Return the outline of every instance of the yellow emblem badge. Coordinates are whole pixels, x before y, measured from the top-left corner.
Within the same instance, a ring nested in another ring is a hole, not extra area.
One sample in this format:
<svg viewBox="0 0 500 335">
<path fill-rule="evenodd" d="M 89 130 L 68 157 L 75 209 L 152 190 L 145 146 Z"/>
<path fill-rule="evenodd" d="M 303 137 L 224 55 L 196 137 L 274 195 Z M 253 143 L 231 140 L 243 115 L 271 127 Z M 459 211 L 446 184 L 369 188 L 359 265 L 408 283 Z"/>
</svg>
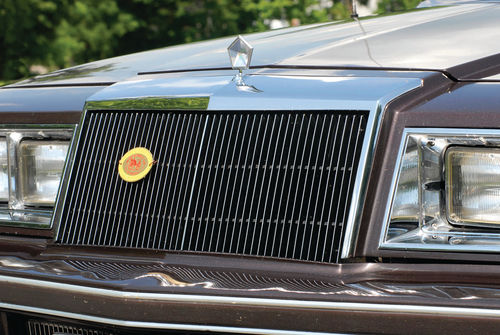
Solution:
<svg viewBox="0 0 500 335">
<path fill-rule="evenodd" d="M 155 162 L 151 153 L 148 149 L 141 147 L 137 147 L 130 150 L 123 155 L 119 162 L 118 166 L 118 170 L 120 177 L 124 180 L 128 182 L 135 182 L 140 180 L 148 174 Z"/>
</svg>

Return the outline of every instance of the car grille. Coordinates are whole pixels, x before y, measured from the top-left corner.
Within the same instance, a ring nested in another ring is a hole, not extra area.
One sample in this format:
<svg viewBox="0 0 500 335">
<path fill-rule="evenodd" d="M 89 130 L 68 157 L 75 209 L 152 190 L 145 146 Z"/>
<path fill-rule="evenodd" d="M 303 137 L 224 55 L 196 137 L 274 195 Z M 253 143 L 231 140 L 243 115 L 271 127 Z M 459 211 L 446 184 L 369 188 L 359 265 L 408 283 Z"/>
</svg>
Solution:
<svg viewBox="0 0 500 335">
<path fill-rule="evenodd" d="M 367 112 L 182 112 L 88 111 L 84 119 L 60 223 L 58 243 L 70 245 L 120 247 L 236 254 L 328 262 L 336 262 L 348 211 L 367 118 Z M 144 180 L 134 183 L 126 183 L 118 176 L 117 165 L 123 154 L 134 147 L 147 147 L 158 162 Z"/>
<path fill-rule="evenodd" d="M 72 335 L 111 335 L 113 334 L 105 331 L 88 329 L 84 327 L 74 326 L 59 323 L 34 320 L 29 320 L 27 323 L 27 334 L 32 335 L 67 335 L 65 334 Z"/>
</svg>

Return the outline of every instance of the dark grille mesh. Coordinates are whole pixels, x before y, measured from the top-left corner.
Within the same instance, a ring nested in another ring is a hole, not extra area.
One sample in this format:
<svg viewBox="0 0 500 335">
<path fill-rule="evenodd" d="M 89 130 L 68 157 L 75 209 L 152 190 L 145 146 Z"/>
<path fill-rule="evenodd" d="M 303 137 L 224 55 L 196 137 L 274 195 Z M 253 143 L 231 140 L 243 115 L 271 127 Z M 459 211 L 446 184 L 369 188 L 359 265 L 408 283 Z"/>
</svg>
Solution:
<svg viewBox="0 0 500 335">
<path fill-rule="evenodd" d="M 64 335 L 68 334 L 75 335 L 112 335 L 112 333 L 107 332 L 98 330 L 94 330 L 86 328 L 72 326 L 58 323 L 50 322 L 35 320 L 30 320 L 27 322 L 28 334 L 31 335 Z"/>
<path fill-rule="evenodd" d="M 64 244 L 210 252 L 265 256 L 328 262 L 336 261 L 344 224 L 347 217 L 353 184 L 366 122 L 366 113 L 362 112 L 224 112 L 220 113 L 178 112 L 88 112 L 83 125 L 60 227 L 58 241 Z M 128 183 L 120 179 L 117 170 L 118 161 L 125 152 L 139 145 L 148 148 L 158 162 L 143 181 Z"/>
</svg>

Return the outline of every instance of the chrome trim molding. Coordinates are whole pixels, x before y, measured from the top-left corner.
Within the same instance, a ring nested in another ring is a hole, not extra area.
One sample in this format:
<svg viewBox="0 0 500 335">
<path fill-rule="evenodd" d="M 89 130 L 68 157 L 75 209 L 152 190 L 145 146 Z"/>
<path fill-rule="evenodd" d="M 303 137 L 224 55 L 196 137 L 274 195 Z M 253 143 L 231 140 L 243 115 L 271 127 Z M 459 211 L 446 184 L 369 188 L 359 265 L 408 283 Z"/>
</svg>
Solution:
<svg viewBox="0 0 500 335">
<path fill-rule="evenodd" d="M 55 130 L 68 129 L 72 129 L 77 125 L 73 124 L 0 124 L 0 131 L 11 130 L 31 130 L 31 131 L 43 129 L 41 130 Z"/>
<path fill-rule="evenodd" d="M 0 302 L 0 308 L 25 312 L 78 320 L 116 326 L 134 328 L 157 329 L 167 330 L 190 331 L 216 332 L 225 333 L 251 334 L 262 335 L 323 335 L 327 334 L 332 335 L 342 335 L 341 333 L 296 331 L 286 330 L 265 329 L 253 328 L 232 327 L 209 325 L 200 325 L 180 324 L 166 323 L 146 322 L 121 320 L 92 316 L 66 312 L 33 307 L 10 304 Z"/>
<path fill-rule="evenodd" d="M 59 189 L 56 197 L 54 209 L 51 222 L 51 229 L 57 231 L 59 220 L 59 216 L 60 212 L 59 208 L 63 205 L 66 197 L 66 191 L 69 179 L 73 165 L 72 162 L 76 145 L 77 139 L 79 138 L 81 119 L 79 124 L 74 125 L 73 130 L 73 135 L 70 142 L 65 164 L 61 178 L 61 181 L 59 185 Z"/>
<path fill-rule="evenodd" d="M 399 250 L 428 251 L 457 252 L 500 252 L 500 233 L 490 233 L 459 231 L 450 232 L 442 231 L 436 231 L 431 234 L 438 236 L 450 236 L 468 238 L 482 238 L 495 239 L 498 244 L 444 244 L 395 242 L 391 243 L 385 241 L 389 228 L 392 208 L 399 179 L 399 174 L 408 137 L 410 134 L 421 135 L 428 135 L 437 139 L 449 137 L 451 142 L 458 145 L 479 145 L 483 146 L 489 143 L 489 147 L 500 147 L 500 130 L 496 129 L 475 129 L 457 128 L 453 129 L 449 128 L 404 128 L 400 142 L 400 146 L 392 178 L 389 196 L 385 210 L 383 226 L 379 238 L 378 249 Z"/>
<path fill-rule="evenodd" d="M 85 110 L 206 110 L 209 103 L 209 97 L 145 97 L 143 98 L 134 98 L 110 100 L 92 101 L 86 102 Z"/>
<path fill-rule="evenodd" d="M 382 116 L 388 104 L 397 97 L 403 94 L 422 86 L 422 81 L 419 83 L 408 83 L 408 85 L 381 98 L 377 103 L 376 109 L 370 112 L 370 116 L 367 125 L 367 131 L 364 138 L 362 151 L 354 186 L 351 204 L 341 253 L 341 258 L 345 259 L 353 256 L 355 247 L 357 240 L 363 207 L 366 195 L 366 191 L 368 184 L 368 178 L 373 162 L 375 147 L 381 127 Z"/>
<path fill-rule="evenodd" d="M 183 303 L 215 304 L 220 305 L 292 308 L 329 310 L 334 311 L 350 311 L 396 313 L 414 313 L 428 315 L 490 317 L 500 317 L 500 309 L 438 306 L 393 304 L 340 302 L 275 299 L 253 298 L 247 298 L 224 296 L 187 295 L 156 293 L 129 292 L 52 282 L 0 275 L 0 282 L 33 287 L 71 292 L 93 296 L 115 298 L 139 302 L 144 300 L 166 302 Z M 70 317 L 85 320 L 98 317 L 76 314 Z M 0 302 L 0 308 L 8 308 L 15 305 Z M 133 326 L 128 324 L 132 321 L 124 321 L 114 320 L 122 325 Z M 66 313 L 64 312 L 50 310 L 42 314 Z M 35 310 L 38 307 L 18 306 Z"/>
<path fill-rule="evenodd" d="M 54 232 L 54 236 L 57 237 L 59 226 L 60 219 L 66 198 L 69 181 L 73 168 L 73 163 L 76 151 L 80 138 L 81 126 L 86 110 L 84 110 L 81 117 L 79 123 L 75 127 L 73 132 L 73 136 L 70 143 L 66 160 L 66 162 L 61 179 L 52 217 L 51 227 Z"/>
<path fill-rule="evenodd" d="M 423 316 L 469 317 L 496 318 L 500 317 L 500 309 L 490 309 L 416 305 L 356 303 L 329 302 L 293 300 L 248 298 L 190 295 L 162 294 L 117 291 L 65 284 L 61 284 L 28 279 L 0 276 L 0 283 L 5 281 L 7 277 L 11 283 L 27 285 L 37 288 L 60 288 L 68 292 L 88 294 L 111 297 L 118 297 L 129 303 L 135 301 L 139 303 L 144 300 L 177 303 L 222 304 L 228 306 L 244 306 L 267 307 L 292 308 L 349 312 L 367 312 L 405 314 L 419 314 Z M 147 321 L 133 321 L 51 309 L 0 302 L 0 308 L 4 309 L 83 321 L 108 325 L 133 328 L 214 332 L 269 335 L 297 335 L 301 334 L 312 335 L 335 334 L 328 332 L 312 332 L 296 330 L 286 330 L 210 325 L 200 325 Z"/>
</svg>

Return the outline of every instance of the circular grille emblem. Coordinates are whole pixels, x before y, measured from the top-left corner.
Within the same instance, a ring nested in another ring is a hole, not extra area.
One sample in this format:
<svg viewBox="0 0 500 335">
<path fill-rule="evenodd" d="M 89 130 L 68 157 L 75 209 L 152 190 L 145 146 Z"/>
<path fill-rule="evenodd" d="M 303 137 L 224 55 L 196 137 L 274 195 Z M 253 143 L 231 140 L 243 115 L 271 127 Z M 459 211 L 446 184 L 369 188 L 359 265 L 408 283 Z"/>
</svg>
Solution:
<svg viewBox="0 0 500 335">
<path fill-rule="evenodd" d="M 123 155 L 119 162 L 118 166 L 118 170 L 120 177 L 124 180 L 128 182 L 134 182 L 142 179 L 148 174 L 155 162 L 151 153 L 148 149 L 142 147 L 138 147 L 132 149 Z"/>
</svg>

